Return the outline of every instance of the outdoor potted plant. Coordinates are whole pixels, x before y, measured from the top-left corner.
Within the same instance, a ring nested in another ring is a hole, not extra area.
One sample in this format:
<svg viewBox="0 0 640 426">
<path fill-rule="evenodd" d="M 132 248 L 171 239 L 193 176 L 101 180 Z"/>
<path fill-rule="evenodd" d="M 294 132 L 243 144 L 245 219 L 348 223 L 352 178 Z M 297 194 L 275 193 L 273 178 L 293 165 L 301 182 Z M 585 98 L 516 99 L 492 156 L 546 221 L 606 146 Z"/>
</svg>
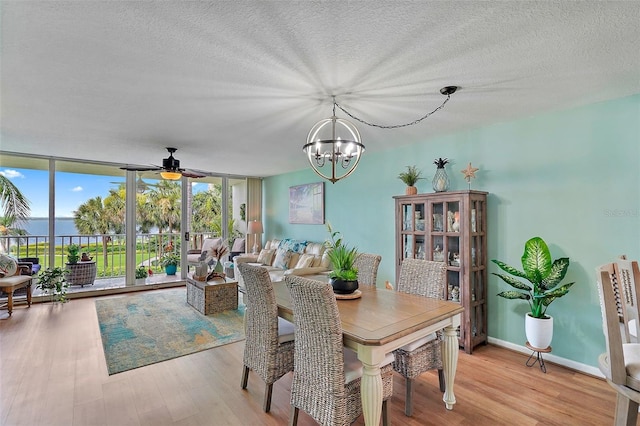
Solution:
<svg viewBox="0 0 640 426">
<path fill-rule="evenodd" d="M 68 270 L 67 281 L 69 285 L 81 285 L 82 287 L 85 285 L 93 284 L 97 274 L 97 264 L 93 261 L 80 261 L 80 246 L 76 244 L 69 244 L 67 247 L 67 258 L 66 269 Z"/>
<path fill-rule="evenodd" d="M 68 270 L 61 267 L 53 267 L 39 272 L 36 288 L 43 290 L 51 296 L 54 301 L 64 303 L 68 300 L 66 297 L 67 289 L 69 285 L 67 278 Z"/>
<path fill-rule="evenodd" d="M 144 284 L 148 276 L 148 272 L 146 267 L 142 266 L 139 266 L 135 271 L 135 278 L 136 284 Z"/>
<path fill-rule="evenodd" d="M 164 254 L 161 260 L 161 266 L 165 268 L 166 275 L 175 275 L 177 271 L 177 267 L 180 262 L 180 256 L 172 252 Z"/>
<path fill-rule="evenodd" d="M 525 243 L 524 253 L 521 259 L 523 272 L 498 260 L 491 260 L 504 271 L 511 275 L 492 273 L 517 290 L 501 291 L 498 296 L 508 299 L 520 299 L 527 300 L 530 306 L 530 311 L 525 316 L 525 331 L 528 342 L 534 348 L 545 349 L 549 347 L 553 334 L 553 317 L 546 314 L 547 307 L 555 300 L 567 294 L 574 282 L 560 285 L 565 276 L 570 263 L 569 258 L 564 257 L 552 261 L 548 246 L 541 237 L 533 237 Z M 530 285 L 516 278 L 523 278 L 529 281 Z"/>
<path fill-rule="evenodd" d="M 340 232 L 332 230 L 331 225 L 326 224 L 330 234 L 330 238 L 325 243 L 327 250 L 327 254 L 332 266 L 332 270 L 329 274 L 330 282 L 335 293 L 340 294 L 350 294 L 358 289 L 358 270 L 354 265 L 356 259 L 358 255 L 356 247 L 350 248 L 342 241 Z"/>
<path fill-rule="evenodd" d="M 425 178 L 421 177 L 422 172 L 415 166 L 406 166 L 407 168 L 406 172 L 402 172 L 397 176 L 401 181 L 407 185 L 405 192 L 406 195 L 413 195 L 417 194 L 417 189 L 415 186 L 418 180 Z"/>
</svg>

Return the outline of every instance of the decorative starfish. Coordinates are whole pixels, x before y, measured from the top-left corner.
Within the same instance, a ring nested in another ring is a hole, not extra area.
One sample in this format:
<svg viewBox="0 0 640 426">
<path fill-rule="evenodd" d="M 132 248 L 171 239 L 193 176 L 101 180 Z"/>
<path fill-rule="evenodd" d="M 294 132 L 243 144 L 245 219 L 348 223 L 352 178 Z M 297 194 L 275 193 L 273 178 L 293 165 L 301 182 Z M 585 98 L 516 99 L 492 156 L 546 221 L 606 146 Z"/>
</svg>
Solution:
<svg viewBox="0 0 640 426">
<path fill-rule="evenodd" d="M 461 171 L 463 174 L 466 181 L 467 179 L 467 181 L 470 186 L 470 182 L 472 178 L 476 178 L 475 173 L 476 172 L 480 170 L 477 168 L 472 167 L 471 161 L 467 167 L 467 168 Z"/>
</svg>

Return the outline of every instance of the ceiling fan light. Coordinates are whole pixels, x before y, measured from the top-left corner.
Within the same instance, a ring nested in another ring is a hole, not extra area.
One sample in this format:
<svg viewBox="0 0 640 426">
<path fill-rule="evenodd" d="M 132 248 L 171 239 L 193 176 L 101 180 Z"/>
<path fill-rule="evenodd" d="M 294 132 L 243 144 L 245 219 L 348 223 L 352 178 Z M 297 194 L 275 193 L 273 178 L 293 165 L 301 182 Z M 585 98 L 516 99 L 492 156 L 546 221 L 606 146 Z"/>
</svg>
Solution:
<svg viewBox="0 0 640 426">
<path fill-rule="evenodd" d="M 179 172 L 171 171 L 162 171 L 160 174 L 163 179 L 170 180 L 179 180 L 182 176 L 183 175 Z"/>
</svg>

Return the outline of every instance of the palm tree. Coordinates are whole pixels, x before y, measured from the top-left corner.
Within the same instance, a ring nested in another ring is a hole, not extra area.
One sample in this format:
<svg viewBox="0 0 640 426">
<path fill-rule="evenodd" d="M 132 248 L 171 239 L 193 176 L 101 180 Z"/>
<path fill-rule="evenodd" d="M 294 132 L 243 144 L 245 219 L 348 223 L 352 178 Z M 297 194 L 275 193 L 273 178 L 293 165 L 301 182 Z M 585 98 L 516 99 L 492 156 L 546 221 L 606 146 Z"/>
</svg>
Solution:
<svg viewBox="0 0 640 426">
<path fill-rule="evenodd" d="M 81 234 L 93 234 L 102 236 L 102 251 L 104 262 L 104 267 L 108 267 L 108 246 L 112 239 L 109 233 L 122 233 L 124 229 L 124 212 L 125 208 L 124 199 L 124 194 L 117 190 L 110 190 L 110 194 L 105 198 L 104 203 L 100 196 L 90 199 L 80 205 L 74 213 L 74 223 L 76 227 Z"/>
<path fill-rule="evenodd" d="M 0 174 L 0 204 L 2 205 L 3 217 L 7 218 L 10 217 L 17 221 L 26 220 L 30 215 L 30 202 L 12 182 L 4 175 Z"/>
<path fill-rule="evenodd" d="M 0 173 L 0 204 L 3 214 L 0 218 L 0 235 L 6 236 L 13 235 L 27 235 L 26 231 L 18 227 L 15 227 L 16 224 L 26 219 L 30 216 L 30 202 L 12 182 L 5 176 Z M 9 239 L 2 239 L 2 252 L 8 252 Z"/>
</svg>

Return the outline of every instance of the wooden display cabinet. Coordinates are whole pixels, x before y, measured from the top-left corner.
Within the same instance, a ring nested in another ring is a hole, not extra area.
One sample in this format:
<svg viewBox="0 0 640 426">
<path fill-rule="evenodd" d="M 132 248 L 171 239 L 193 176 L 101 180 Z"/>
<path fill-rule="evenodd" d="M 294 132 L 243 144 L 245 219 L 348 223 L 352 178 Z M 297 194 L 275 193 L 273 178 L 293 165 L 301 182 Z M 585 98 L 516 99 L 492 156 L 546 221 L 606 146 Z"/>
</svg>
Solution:
<svg viewBox="0 0 640 426">
<path fill-rule="evenodd" d="M 396 283 L 398 279 L 402 262 L 406 258 L 414 258 L 446 262 L 447 268 L 447 284 L 445 290 L 445 298 L 462 304 L 465 308 L 459 332 L 459 344 L 470 355 L 474 347 L 487 341 L 487 251 L 486 206 L 487 192 L 465 190 L 459 191 L 399 196 L 395 196 L 396 236 Z"/>
</svg>

